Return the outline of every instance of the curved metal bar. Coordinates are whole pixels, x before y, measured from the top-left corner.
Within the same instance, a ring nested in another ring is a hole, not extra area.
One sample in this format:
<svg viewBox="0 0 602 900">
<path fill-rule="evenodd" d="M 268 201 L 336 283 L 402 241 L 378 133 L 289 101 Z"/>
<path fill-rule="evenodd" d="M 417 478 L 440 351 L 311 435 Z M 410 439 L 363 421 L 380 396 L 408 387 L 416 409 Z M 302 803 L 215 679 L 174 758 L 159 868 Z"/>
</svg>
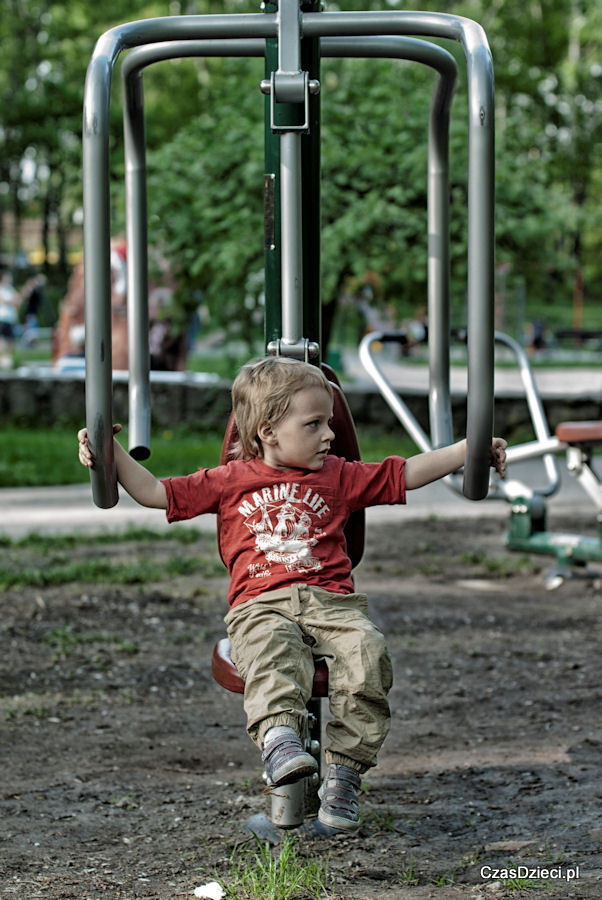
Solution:
<svg viewBox="0 0 602 900">
<path fill-rule="evenodd" d="M 142 44 L 173 40 L 274 37 L 278 30 L 278 16 L 267 14 L 215 16 L 190 16 L 144 20 L 113 28 L 98 40 L 87 74 L 84 105 L 84 251 L 90 265 L 86 281 L 87 353 L 86 398 L 88 431 L 98 464 L 92 474 L 93 497 L 98 506 L 112 506 L 118 501 L 112 445 L 110 319 L 108 152 L 109 93 L 113 68 L 121 50 Z M 467 60 L 469 80 L 469 342 L 468 454 L 463 492 L 475 500 L 487 493 L 493 395 L 493 302 L 493 73 L 485 34 L 477 24 L 461 17 L 422 13 L 310 13 L 302 16 L 302 32 L 308 36 L 334 36 L 378 34 L 417 34 L 452 38 L 462 43 Z M 482 242 L 477 252 L 475 236 Z"/>
<path fill-rule="evenodd" d="M 114 66 L 121 52 L 137 45 L 173 40 L 201 38 L 223 39 L 241 37 L 272 38 L 277 32 L 277 16 L 269 14 L 235 15 L 218 16 L 190 16 L 149 19 L 122 25 L 105 32 L 98 40 L 88 67 L 84 93 L 83 128 L 83 158 L 86 349 L 86 418 L 90 444 L 97 461 L 90 473 L 94 503 L 103 508 L 115 506 L 118 496 L 112 438 L 112 375 L 111 330 L 109 153 L 109 119 L 110 91 Z"/>
<path fill-rule="evenodd" d="M 567 444 L 550 435 L 546 416 L 530 365 L 524 349 L 512 338 L 502 332 L 495 332 L 495 341 L 509 346 L 516 355 L 534 430 L 537 440 L 507 448 L 508 463 L 543 458 L 549 483 L 544 487 L 535 489 L 515 479 L 504 481 L 497 479 L 491 482 L 488 499 L 503 499 L 511 502 L 518 496 L 529 497 L 536 493 L 543 496 L 551 496 L 559 489 L 561 481 L 560 471 L 555 456 L 567 450 Z M 360 345 L 360 359 L 364 367 L 375 383 L 384 399 L 419 449 L 424 452 L 433 449 L 433 444 L 420 425 L 403 399 L 392 387 L 373 354 L 372 347 L 375 342 L 389 343 L 398 342 L 403 333 L 390 333 L 372 332 L 364 337 Z M 450 475 L 443 479 L 447 486 L 457 492 L 461 492 L 460 480 L 457 475 Z"/>
<path fill-rule="evenodd" d="M 128 388 L 129 410 L 128 420 L 129 432 L 129 452 L 136 459 L 146 459 L 150 454 L 150 358 L 149 335 L 147 222 L 146 164 L 146 147 L 142 77 L 126 79 L 122 67 L 122 75 L 124 98 L 124 138 L 125 160 L 127 272 L 128 346 L 129 383 Z"/>
<path fill-rule="evenodd" d="M 550 435 L 546 414 L 537 387 L 532 369 L 524 349 L 519 343 L 507 334 L 496 331 L 494 335 L 496 342 L 508 346 L 513 352 L 517 360 L 534 431 L 537 440 L 529 444 L 518 445 L 507 449 L 508 463 L 536 455 L 542 457 L 549 483 L 543 488 L 537 489 L 537 493 L 546 496 L 551 496 L 559 489 L 561 481 L 560 469 L 553 453 L 561 452 L 564 447 L 558 439 Z M 504 494 L 504 485 L 500 482 L 499 487 L 500 491 Z M 534 453 L 535 447 L 539 447 L 539 453 Z M 546 452 L 546 448 L 551 448 L 551 452 Z"/>
<path fill-rule="evenodd" d="M 365 369 L 374 381 L 383 397 L 395 415 L 419 449 L 423 452 L 427 452 L 433 449 L 433 444 L 405 402 L 393 388 L 381 369 L 372 352 L 372 345 L 377 342 L 386 343 L 393 343 L 399 341 L 403 333 L 391 333 L 371 332 L 362 339 L 359 350 L 360 359 Z M 462 484 L 459 475 L 451 474 L 444 477 L 442 481 L 450 488 L 458 493 L 462 493 Z"/>
<path fill-rule="evenodd" d="M 453 56 L 438 45 L 412 38 L 379 36 L 366 38 L 324 38 L 321 42 L 322 57 L 395 58 L 418 62 L 435 69 L 439 75 L 432 98 L 429 123 L 428 158 L 429 182 L 429 318 L 432 323 L 429 343 L 431 360 L 430 395 L 431 401 L 431 428 L 436 446 L 451 443 L 451 405 L 449 393 L 449 217 L 448 138 L 450 112 L 458 69 Z M 146 192 L 146 175 L 142 70 L 152 64 L 169 59 L 191 57 L 232 56 L 263 57 L 265 48 L 264 41 L 241 40 L 237 41 L 175 41 L 133 49 L 125 58 L 121 68 L 124 93 L 124 117 L 128 238 L 128 283 L 130 383 L 130 405 L 129 412 L 130 452 L 138 458 L 150 454 L 150 395 L 148 368 L 143 365 L 148 358 L 148 338 Z"/>
<path fill-rule="evenodd" d="M 150 435 L 151 425 L 149 339 L 146 158 L 143 85 L 143 70 L 150 65 L 165 60 L 195 56 L 206 57 L 263 57 L 265 49 L 264 40 L 234 40 L 172 41 L 135 48 L 125 56 L 121 68 L 124 103 L 124 142 L 126 181 L 126 211 L 128 295 L 129 417 L 129 453 L 137 459 L 146 459 L 150 454 Z"/>
<path fill-rule="evenodd" d="M 432 97 L 429 120 L 428 151 L 428 273 L 429 351 L 429 419 L 433 447 L 445 446 L 453 442 L 450 384 L 450 344 L 449 201 L 449 126 L 451 107 L 457 76 L 457 66 L 452 55 L 437 45 L 412 38 L 378 36 L 370 38 L 323 38 L 321 42 L 323 56 L 389 57 L 409 60 L 429 66 L 437 71 L 439 76 Z"/>
<path fill-rule="evenodd" d="M 403 333 L 388 333 L 373 331 L 364 336 L 360 344 L 359 353 L 360 359 L 364 367 L 378 387 L 381 394 L 398 419 L 414 442 L 422 452 L 427 452 L 433 449 L 431 441 L 406 404 L 392 387 L 372 354 L 372 345 L 376 343 L 393 343 L 398 342 Z"/>
<path fill-rule="evenodd" d="M 464 494 L 471 499 L 482 499 L 487 495 L 489 482 L 489 464 L 493 419 L 494 209 L 494 81 L 491 55 L 485 34 L 480 25 L 464 17 L 435 13 L 403 12 L 309 13 L 303 16 L 303 34 L 307 36 L 326 36 L 382 34 L 410 34 L 446 38 L 458 41 L 462 46 L 466 57 L 469 95 L 468 114 L 469 142 L 468 221 L 468 386 L 467 409 L 467 458 L 464 474 Z"/>
</svg>

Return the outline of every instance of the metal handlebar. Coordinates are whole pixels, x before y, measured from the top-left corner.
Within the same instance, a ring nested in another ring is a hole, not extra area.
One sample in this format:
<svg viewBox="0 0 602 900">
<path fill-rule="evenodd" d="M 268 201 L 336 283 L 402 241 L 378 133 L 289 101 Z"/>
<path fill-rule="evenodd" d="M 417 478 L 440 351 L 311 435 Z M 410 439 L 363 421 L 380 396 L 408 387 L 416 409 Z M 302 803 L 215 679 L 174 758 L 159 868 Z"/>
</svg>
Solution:
<svg viewBox="0 0 602 900">
<path fill-rule="evenodd" d="M 101 507 L 113 506 L 118 500 L 112 439 L 110 292 L 109 119 L 110 88 L 113 70 L 121 51 L 138 45 L 193 39 L 222 40 L 278 37 L 280 15 L 262 13 L 171 17 L 143 20 L 111 29 L 98 40 L 87 72 L 83 116 L 84 230 L 86 330 L 86 414 L 90 443 L 98 462 L 91 474 L 94 502 Z M 469 446 L 464 488 L 466 495 L 476 499 L 486 494 L 492 421 L 493 383 L 493 72 L 489 48 L 482 28 L 470 20 L 445 14 L 395 12 L 363 13 L 300 13 L 301 33 L 308 37 L 341 37 L 415 34 L 447 38 L 461 42 L 467 62 L 469 90 L 469 384 L 468 434 Z M 144 378 L 144 362 L 138 362 L 139 375 Z M 288 5 L 298 0 L 282 0 Z"/>
<path fill-rule="evenodd" d="M 468 385 L 467 410 L 467 457 L 464 472 L 463 493 L 471 500 L 483 499 L 488 493 L 490 452 L 493 425 L 494 239 L 494 81 L 491 54 L 485 34 L 481 26 L 471 20 L 445 13 L 402 12 L 345 13 L 308 13 L 303 18 L 303 32 L 305 36 L 352 34 L 409 34 L 448 38 L 462 43 L 467 65 L 469 110 L 468 123 L 469 153 L 468 208 Z M 444 335 L 438 345 L 443 349 L 445 341 Z"/>
<path fill-rule="evenodd" d="M 263 57 L 265 50 L 264 42 L 256 40 L 190 41 L 169 42 L 136 48 L 125 57 L 121 70 L 123 88 L 126 185 L 126 220 L 128 251 L 128 324 L 130 369 L 129 392 L 129 451 L 136 458 L 146 458 L 150 453 L 150 393 L 148 355 L 148 283 L 146 166 L 144 132 L 143 69 L 155 63 L 175 58 L 225 56 Z M 453 56 L 441 47 L 426 41 L 400 37 L 371 37 L 367 38 L 323 38 L 319 49 L 323 58 L 347 57 L 407 59 L 430 66 L 440 74 L 432 97 L 429 127 L 429 207 L 431 251 L 429 261 L 434 302 L 445 302 L 438 297 L 449 285 L 445 276 L 448 266 L 448 137 L 450 110 L 458 70 Z"/>
<path fill-rule="evenodd" d="M 121 51 L 140 45 L 194 38 L 218 39 L 275 37 L 277 30 L 277 17 L 273 14 L 229 14 L 223 15 L 167 17 L 143 20 L 122 25 L 105 32 L 97 42 L 87 71 L 84 95 L 83 128 L 84 262 L 86 338 L 86 416 L 89 439 L 96 461 L 90 473 L 94 503 L 103 509 L 117 504 L 118 496 L 112 438 L 111 280 L 110 275 L 109 117 L 112 74 Z M 144 363 L 139 364 L 139 375 L 144 376 Z"/>
</svg>

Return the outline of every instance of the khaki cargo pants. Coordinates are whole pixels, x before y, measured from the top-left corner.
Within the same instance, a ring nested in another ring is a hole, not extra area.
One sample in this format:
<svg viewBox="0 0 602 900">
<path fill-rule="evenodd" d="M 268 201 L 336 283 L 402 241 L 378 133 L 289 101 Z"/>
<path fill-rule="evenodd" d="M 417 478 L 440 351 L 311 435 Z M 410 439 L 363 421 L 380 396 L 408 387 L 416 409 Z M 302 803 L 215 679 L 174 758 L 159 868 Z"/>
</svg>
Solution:
<svg viewBox="0 0 602 900">
<path fill-rule="evenodd" d="M 299 733 L 305 728 L 307 716 L 306 705 L 311 696 L 314 668 L 313 656 L 324 656 L 329 671 L 329 701 L 332 718 L 325 729 L 330 742 L 326 749 L 326 762 L 347 764 L 361 773 L 376 764 L 376 755 L 389 731 L 390 713 L 386 697 L 392 685 L 392 668 L 382 632 L 369 620 L 367 597 L 362 594 L 334 594 L 312 586 L 294 584 L 288 588 L 264 593 L 231 609 L 225 618 L 232 649 L 232 658 L 245 682 L 244 706 L 247 717 L 247 730 L 253 741 L 261 748 L 265 732 L 274 725 L 289 725 Z"/>
</svg>

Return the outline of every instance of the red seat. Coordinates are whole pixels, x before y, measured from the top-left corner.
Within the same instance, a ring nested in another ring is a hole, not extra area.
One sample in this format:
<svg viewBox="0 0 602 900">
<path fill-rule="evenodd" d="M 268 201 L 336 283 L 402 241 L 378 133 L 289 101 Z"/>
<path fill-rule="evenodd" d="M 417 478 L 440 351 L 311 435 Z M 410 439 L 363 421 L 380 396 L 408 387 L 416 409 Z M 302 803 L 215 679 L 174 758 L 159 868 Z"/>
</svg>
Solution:
<svg viewBox="0 0 602 900">
<path fill-rule="evenodd" d="M 332 429 L 336 435 L 331 445 L 331 450 L 335 455 L 351 460 L 360 460 L 359 445 L 351 413 L 335 373 L 327 364 L 322 364 L 322 368 L 331 383 L 333 390 L 333 414 Z M 212 674 L 216 681 L 227 690 L 236 693 L 244 693 L 244 682 L 231 659 L 230 652 L 230 641 L 223 637 L 214 647 L 212 658 Z M 350 516 L 345 531 L 347 550 L 353 567 L 357 566 L 363 555 L 365 536 L 365 510 L 358 510 Z M 315 670 L 312 697 L 328 697 L 328 671 L 324 658 L 315 658 Z M 231 412 L 227 425 L 222 446 L 220 462 L 225 465 L 231 458 L 231 451 L 238 438 L 236 423 Z M 218 516 L 217 525 L 218 548 L 221 555 L 220 532 L 220 521 Z"/>
<path fill-rule="evenodd" d="M 555 429 L 556 436 L 560 441 L 570 444 L 581 444 L 590 445 L 602 443 L 602 421 L 570 421 L 561 423 Z"/>
<path fill-rule="evenodd" d="M 212 673 L 215 680 L 228 691 L 243 694 L 244 690 L 244 682 L 231 658 L 231 648 L 228 638 L 222 638 L 215 644 L 212 656 Z M 312 697 L 328 697 L 328 670 L 324 658 L 315 658 L 315 669 L 312 693 Z"/>
</svg>

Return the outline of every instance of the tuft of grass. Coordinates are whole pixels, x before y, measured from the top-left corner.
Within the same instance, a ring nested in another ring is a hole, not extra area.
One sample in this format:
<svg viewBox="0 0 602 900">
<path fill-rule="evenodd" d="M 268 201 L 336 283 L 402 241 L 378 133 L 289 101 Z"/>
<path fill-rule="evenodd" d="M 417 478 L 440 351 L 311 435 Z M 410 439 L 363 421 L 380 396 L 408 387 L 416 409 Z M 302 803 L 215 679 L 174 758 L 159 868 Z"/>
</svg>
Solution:
<svg viewBox="0 0 602 900">
<path fill-rule="evenodd" d="M 549 886 L 546 882 L 541 879 L 525 877 L 520 877 L 516 874 L 519 870 L 519 865 L 511 862 L 504 867 L 507 871 L 507 874 L 514 874 L 514 877 L 501 878 L 499 882 L 505 889 L 511 892 L 522 892 L 544 890 Z"/>
<path fill-rule="evenodd" d="M 523 892 L 533 890 L 545 890 L 547 886 L 545 883 L 540 880 L 527 878 L 512 878 L 508 879 L 504 879 L 500 882 L 507 891 L 518 891 Z"/>
<path fill-rule="evenodd" d="M 254 844 L 236 848 L 230 858 L 230 867 L 228 875 L 225 879 L 219 879 L 227 897 L 231 900 L 299 900 L 310 897 L 314 900 L 326 900 L 328 893 L 327 881 L 328 877 L 328 861 L 323 861 L 318 858 L 305 859 L 300 855 L 298 842 L 296 838 L 286 835 L 282 845 L 273 852 L 268 842 L 262 843 L 254 834 Z"/>
<path fill-rule="evenodd" d="M 417 886 L 419 883 L 419 879 L 416 872 L 414 857 L 411 857 L 409 864 L 400 870 L 399 879 L 402 884 L 409 886 Z"/>
<path fill-rule="evenodd" d="M 400 832 L 396 826 L 394 816 L 391 810 L 387 806 L 383 809 L 379 807 L 372 807 L 363 814 L 362 819 L 362 824 L 378 832 Z"/>
<path fill-rule="evenodd" d="M 61 692 L 47 692 L 40 694 L 29 692 L 8 697 L 0 696 L 0 715 L 7 721 L 14 721 L 29 717 L 40 719 L 50 719 L 59 720 L 61 716 L 67 714 L 75 707 L 89 707 L 93 704 L 103 695 L 99 692 L 91 693 L 82 693 L 76 691 L 68 695 Z"/>
<path fill-rule="evenodd" d="M 518 556 L 514 555 L 492 556 L 482 551 L 467 551 L 459 555 L 459 562 L 465 565 L 475 566 L 485 573 L 500 578 L 507 578 L 519 574 L 529 574 L 533 573 L 535 565 L 531 558 L 525 554 Z"/>
</svg>

